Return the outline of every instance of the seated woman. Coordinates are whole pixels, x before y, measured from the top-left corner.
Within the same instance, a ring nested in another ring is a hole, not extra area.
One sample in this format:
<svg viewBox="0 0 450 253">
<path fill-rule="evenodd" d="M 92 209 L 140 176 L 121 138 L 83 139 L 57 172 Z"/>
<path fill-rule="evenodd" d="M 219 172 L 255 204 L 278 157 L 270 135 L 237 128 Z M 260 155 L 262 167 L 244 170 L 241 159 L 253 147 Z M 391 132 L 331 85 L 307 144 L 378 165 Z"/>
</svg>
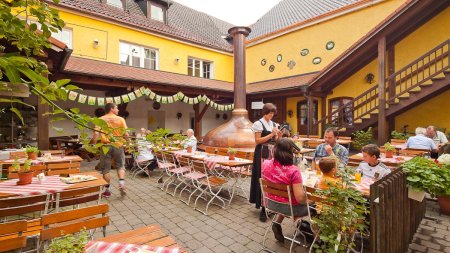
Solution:
<svg viewBox="0 0 450 253">
<path fill-rule="evenodd" d="M 292 185 L 292 190 L 294 194 L 294 198 L 292 200 L 294 218 L 296 219 L 307 215 L 307 207 L 304 203 L 306 199 L 302 184 L 302 178 L 298 168 L 293 163 L 293 153 L 295 144 L 289 138 L 282 138 L 277 141 L 274 147 L 274 159 L 268 160 L 265 161 L 262 166 L 262 178 L 270 182 L 279 184 Z M 276 210 L 281 214 L 277 214 L 275 221 L 272 227 L 275 237 L 278 241 L 283 242 L 284 238 L 282 231 L 281 224 L 284 218 L 284 215 L 292 215 L 288 204 L 289 200 L 285 197 L 275 196 L 268 194 L 268 208 L 272 210 Z"/>
<path fill-rule="evenodd" d="M 319 160 L 319 167 L 322 173 L 322 176 L 319 181 L 317 187 L 320 189 L 324 190 L 328 189 L 330 185 L 334 185 L 338 183 L 340 181 L 339 180 L 336 176 L 337 168 L 336 164 L 337 162 L 335 158 L 331 157 L 325 157 Z"/>
<path fill-rule="evenodd" d="M 378 160 L 380 157 L 380 150 L 377 145 L 373 144 L 369 144 L 362 148 L 363 159 L 364 161 L 360 163 L 358 167 L 362 172 L 363 177 L 369 178 L 377 180 L 389 174 L 392 171 L 388 167 L 379 161 Z"/>
</svg>

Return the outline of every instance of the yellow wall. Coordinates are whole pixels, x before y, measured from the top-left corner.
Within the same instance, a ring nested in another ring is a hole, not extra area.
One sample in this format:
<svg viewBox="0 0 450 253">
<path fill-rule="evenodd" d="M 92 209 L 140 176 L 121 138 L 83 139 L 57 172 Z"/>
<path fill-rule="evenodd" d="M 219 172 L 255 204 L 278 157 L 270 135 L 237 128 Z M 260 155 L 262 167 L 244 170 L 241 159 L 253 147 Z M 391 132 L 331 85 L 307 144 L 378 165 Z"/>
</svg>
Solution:
<svg viewBox="0 0 450 253">
<path fill-rule="evenodd" d="M 369 31 L 402 4 L 404 0 L 392 0 L 387 1 L 314 25 L 296 31 L 257 45 L 251 46 L 247 48 L 247 82 L 253 82 L 307 73 L 320 70 L 342 53 L 345 50 Z M 331 50 L 326 50 L 325 45 L 329 40 L 335 42 L 335 47 Z M 322 57 L 322 63 L 315 65 L 311 61 L 316 57 Z M 295 60 L 296 64 L 292 70 L 287 67 L 287 63 L 291 60 Z M 300 51 L 305 48 L 309 49 L 309 54 L 305 56 L 300 56 Z M 281 62 L 277 62 L 277 54 L 282 54 L 283 58 Z M 273 64 L 276 70 L 269 72 L 269 66 Z M 267 60 L 266 66 L 262 66 L 261 62 L 263 58 Z"/>
<path fill-rule="evenodd" d="M 450 8 L 448 8 L 420 27 L 400 42 L 395 47 L 395 69 L 399 70 L 403 67 L 450 38 Z"/>
<path fill-rule="evenodd" d="M 396 45 L 395 46 L 395 69 L 398 70 L 408 64 L 446 40 L 450 38 L 450 8 L 448 8 L 441 13 L 419 28 Z M 450 114 L 443 112 L 444 108 L 450 108 L 450 103 L 449 99 L 450 91 L 448 91 L 396 117 L 396 130 L 401 130 L 402 125 L 409 124 L 409 131 L 413 132 L 415 127 L 431 124 L 435 124 L 441 127 L 447 127 L 450 131 Z M 327 100 L 337 97 L 355 97 L 359 95 L 376 84 L 378 80 L 378 69 L 377 60 L 374 60 L 333 89 L 332 94 L 327 96 Z M 368 73 L 372 73 L 376 76 L 373 84 L 369 84 L 363 79 Z M 327 103 L 327 114 L 328 112 L 328 101 Z"/>
<path fill-rule="evenodd" d="M 450 130 L 450 116 L 449 112 L 450 104 L 450 90 L 449 90 L 437 96 L 432 99 L 425 102 L 396 117 L 395 122 L 395 129 L 398 131 L 402 131 L 402 125 L 408 125 L 408 132 L 414 132 L 415 128 L 420 126 L 425 127 L 429 125 L 432 125 L 444 128 L 449 132 Z"/>
<path fill-rule="evenodd" d="M 73 51 L 72 55 L 115 63 L 119 63 L 119 42 L 122 41 L 158 49 L 159 51 L 159 70 L 183 74 L 187 74 L 187 63 L 188 57 L 193 57 L 214 62 L 214 79 L 233 82 L 233 58 L 232 54 L 219 52 L 159 37 L 145 32 L 82 16 L 64 11 L 60 11 L 61 18 L 66 22 L 66 28 L 73 30 Z M 92 45 L 95 38 L 99 41 L 99 47 L 95 49 Z M 179 58 L 180 60 L 177 64 L 174 59 Z"/>
</svg>

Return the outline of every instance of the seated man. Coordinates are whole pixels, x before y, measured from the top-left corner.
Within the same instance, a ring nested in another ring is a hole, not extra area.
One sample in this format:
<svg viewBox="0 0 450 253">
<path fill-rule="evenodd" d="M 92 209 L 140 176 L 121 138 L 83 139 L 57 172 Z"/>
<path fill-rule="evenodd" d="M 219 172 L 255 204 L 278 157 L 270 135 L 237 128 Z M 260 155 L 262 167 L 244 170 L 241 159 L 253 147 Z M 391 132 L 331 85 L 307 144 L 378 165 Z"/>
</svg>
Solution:
<svg viewBox="0 0 450 253">
<path fill-rule="evenodd" d="M 426 136 L 434 141 L 434 142 L 438 148 L 443 145 L 449 142 L 446 136 L 443 132 L 439 131 L 437 131 L 435 127 L 430 125 L 430 126 L 427 127 L 426 132 Z"/>
<path fill-rule="evenodd" d="M 318 188 L 323 190 L 328 189 L 330 185 L 334 185 L 339 184 L 337 183 L 341 181 L 336 177 L 337 167 L 336 161 L 337 160 L 332 157 L 326 157 L 319 160 L 319 167 L 322 173 L 322 176 L 319 181 L 317 186 Z"/>
<path fill-rule="evenodd" d="M 434 144 L 433 140 L 425 136 L 426 132 L 426 129 L 421 127 L 417 127 L 415 131 L 416 136 L 413 136 L 408 139 L 406 144 L 407 148 L 420 149 L 428 150 L 430 151 L 437 152 L 437 148 L 435 142 Z"/>
<path fill-rule="evenodd" d="M 192 147 L 192 151 L 196 151 L 197 144 L 197 140 L 195 136 L 194 135 L 194 130 L 192 129 L 188 129 L 186 132 L 188 138 L 182 142 L 182 145 L 185 150 L 188 147 Z"/>
<path fill-rule="evenodd" d="M 346 165 L 347 165 L 349 152 L 345 147 L 337 143 L 338 131 L 334 128 L 328 128 L 325 130 L 324 137 L 325 143 L 320 144 L 316 149 L 314 156 L 314 160 L 316 161 L 321 158 L 326 157 L 327 157 L 333 154 L 337 156 L 339 159 L 340 164 L 337 166 L 342 167 Z M 315 169 L 315 165 L 313 165 L 313 169 Z"/>
<path fill-rule="evenodd" d="M 380 156 L 380 150 L 377 145 L 373 144 L 369 144 L 362 148 L 363 159 L 364 161 L 360 163 L 358 167 L 362 172 L 363 177 L 374 179 L 379 179 L 389 174 L 392 171 L 388 167 L 379 161 L 378 160 Z"/>
</svg>

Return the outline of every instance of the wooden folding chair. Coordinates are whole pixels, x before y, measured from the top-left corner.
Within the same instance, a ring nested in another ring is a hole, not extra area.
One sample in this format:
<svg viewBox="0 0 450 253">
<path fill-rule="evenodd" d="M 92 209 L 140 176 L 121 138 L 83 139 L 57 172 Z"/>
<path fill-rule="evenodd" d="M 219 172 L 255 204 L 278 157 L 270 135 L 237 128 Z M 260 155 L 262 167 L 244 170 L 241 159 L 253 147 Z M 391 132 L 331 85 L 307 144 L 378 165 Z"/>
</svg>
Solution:
<svg viewBox="0 0 450 253">
<path fill-rule="evenodd" d="M 10 152 L 10 159 L 14 159 L 13 160 L 15 159 L 28 158 L 28 156 L 26 152 L 22 151 L 16 151 L 14 152 Z"/>
<path fill-rule="evenodd" d="M 260 188 L 261 186 L 262 197 L 266 212 L 267 216 L 269 212 L 271 213 L 280 214 L 287 218 L 292 220 L 292 224 L 294 229 L 294 233 L 291 238 L 285 236 L 285 239 L 291 241 L 290 252 L 292 252 L 293 247 L 294 243 L 296 243 L 305 247 L 306 247 L 305 243 L 302 243 L 296 240 L 296 236 L 300 234 L 304 237 L 304 242 L 306 242 L 306 238 L 304 234 L 298 229 L 298 225 L 302 221 L 303 217 L 296 218 L 294 215 L 292 203 L 294 197 L 291 185 L 273 183 L 262 178 L 260 178 Z M 278 210 L 274 209 L 271 209 L 268 203 L 269 201 L 280 204 L 289 206 L 290 214 L 282 213 Z M 276 214 L 267 228 L 262 242 L 264 251 L 267 249 L 265 243 L 268 233 L 271 229 L 276 218 Z M 288 199 L 288 203 L 280 202 L 269 198 L 269 194 L 272 196 L 276 196 L 286 198 Z"/>
<path fill-rule="evenodd" d="M 209 154 L 215 154 L 216 152 L 216 148 L 214 147 L 205 147 L 205 152 Z"/>
<path fill-rule="evenodd" d="M 413 156 L 411 157 L 420 156 L 425 156 L 426 154 L 430 154 L 430 150 L 417 149 L 407 148 L 408 149 L 403 149 L 399 150 L 399 155 L 408 156 Z"/>
<path fill-rule="evenodd" d="M 71 174 L 80 173 L 80 162 L 76 162 L 72 163 L 56 163 L 48 164 L 47 167 L 48 170 L 47 173 L 48 176 L 58 175 L 65 174 Z"/>
<path fill-rule="evenodd" d="M 306 142 L 306 146 L 308 146 L 310 148 L 315 148 L 324 142 L 321 140 L 309 140 L 307 141 Z"/>
<path fill-rule="evenodd" d="M 163 184 L 162 189 L 165 189 L 168 194 L 168 190 L 169 186 L 173 185 L 175 186 L 175 190 L 173 194 L 170 195 L 175 196 L 176 191 L 178 188 L 182 183 L 182 175 L 190 171 L 190 168 L 185 166 L 178 166 L 174 156 L 173 154 L 165 152 L 163 154 L 166 164 L 171 165 L 173 164 L 173 167 L 169 167 L 167 170 L 167 175 L 168 173 L 169 178 L 164 181 Z"/>
<path fill-rule="evenodd" d="M 25 247 L 27 238 L 23 234 L 27 229 L 27 221 L 13 221 L 15 222 L 0 223 L 0 252 L 4 252 L 8 251 L 17 250 Z"/>
<path fill-rule="evenodd" d="M 204 161 L 192 160 L 192 170 L 198 173 L 206 174 L 206 177 L 196 180 L 194 185 L 196 188 L 191 194 L 189 198 L 188 203 L 190 202 L 190 198 L 194 195 L 195 192 L 200 191 L 200 193 L 197 197 L 194 204 L 194 209 L 207 215 L 208 209 L 210 204 L 217 204 L 213 202 L 216 199 L 220 200 L 223 204 L 222 206 L 218 205 L 218 206 L 223 208 L 227 207 L 225 201 L 229 201 L 229 199 L 226 199 L 220 196 L 219 195 L 223 187 L 228 181 L 223 177 L 216 176 L 211 174 L 209 170 Z M 202 198 L 208 201 L 206 205 L 205 212 L 197 208 L 197 203 L 199 198 Z M 202 195 L 207 195 L 210 197 L 209 201 Z"/>
<path fill-rule="evenodd" d="M 218 148 L 216 153 L 217 155 L 228 156 L 228 149 L 224 148 Z"/>
<path fill-rule="evenodd" d="M 408 140 L 398 139 L 391 139 L 390 142 L 393 146 L 394 144 L 392 143 L 401 144 L 408 142 L 406 141 Z"/>
<path fill-rule="evenodd" d="M 249 153 L 244 151 L 236 151 L 235 157 L 244 159 L 248 159 L 248 157 Z"/>
<path fill-rule="evenodd" d="M 107 216 L 109 209 L 108 204 L 103 204 L 72 210 L 44 215 L 41 219 L 41 221 L 43 228 L 40 232 L 40 239 L 45 245 L 49 240 L 66 235 L 77 233 L 84 229 L 89 230 L 103 227 L 103 235 L 106 236 L 106 226 L 109 225 L 109 216 Z"/>
<path fill-rule="evenodd" d="M 49 194 L 44 194 L 40 195 L 33 195 L 24 197 L 20 197 L 0 198 L 0 220 L 3 220 L 3 222 L 10 220 L 18 220 L 26 222 L 26 229 L 22 235 L 26 237 L 34 237 L 38 235 L 42 226 L 41 227 L 40 217 L 48 212 L 51 195 Z"/>
<path fill-rule="evenodd" d="M 34 166 L 30 166 L 30 171 L 34 172 L 33 173 L 33 177 L 36 176 L 42 172 L 45 172 L 46 170 L 46 165 L 32 165 Z M 18 173 L 14 171 L 13 167 L 11 165 L 8 169 L 8 179 L 14 179 L 18 178 Z M 21 170 L 23 167 L 24 166 L 21 166 Z"/>
<path fill-rule="evenodd" d="M 97 205 L 100 204 L 101 197 L 103 190 L 103 186 L 93 186 L 77 189 L 71 189 L 62 191 L 55 194 L 54 201 L 52 204 L 52 209 L 53 207 L 55 212 L 59 212 L 61 207 L 71 206 L 75 207 L 75 206 L 79 207 L 79 205 L 90 202 L 97 201 Z"/>
</svg>

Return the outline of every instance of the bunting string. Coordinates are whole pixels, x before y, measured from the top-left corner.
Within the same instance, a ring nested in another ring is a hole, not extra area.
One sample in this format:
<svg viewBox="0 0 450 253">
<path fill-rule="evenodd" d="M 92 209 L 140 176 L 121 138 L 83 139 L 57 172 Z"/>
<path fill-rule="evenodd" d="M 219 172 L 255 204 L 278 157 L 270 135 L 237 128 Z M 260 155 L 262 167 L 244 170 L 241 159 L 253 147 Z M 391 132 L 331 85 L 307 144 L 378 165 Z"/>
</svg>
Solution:
<svg viewBox="0 0 450 253">
<path fill-rule="evenodd" d="M 213 101 L 207 96 L 205 94 L 194 97 L 189 97 L 182 93 L 181 91 L 173 95 L 169 96 L 165 96 L 159 95 L 152 91 L 148 88 L 144 87 L 140 87 L 140 88 L 126 94 L 120 96 L 110 97 L 100 97 L 90 96 L 79 93 L 75 91 L 68 91 L 68 99 L 72 101 L 76 101 L 81 104 L 86 104 L 93 106 L 103 106 L 107 103 L 114 103 L 119 104 L 132 102 L 141 97 L 147 97 L 162 104 L 171 104 L 177 102 L 181 102 L 192 105 L 197 104 L 203 102 L 207 105 L 217 110 L 222 111 L 229 111 L 234 109 L 234 104 L 225 104 L 227 105 L 218 104 Z"/>
</svg>

